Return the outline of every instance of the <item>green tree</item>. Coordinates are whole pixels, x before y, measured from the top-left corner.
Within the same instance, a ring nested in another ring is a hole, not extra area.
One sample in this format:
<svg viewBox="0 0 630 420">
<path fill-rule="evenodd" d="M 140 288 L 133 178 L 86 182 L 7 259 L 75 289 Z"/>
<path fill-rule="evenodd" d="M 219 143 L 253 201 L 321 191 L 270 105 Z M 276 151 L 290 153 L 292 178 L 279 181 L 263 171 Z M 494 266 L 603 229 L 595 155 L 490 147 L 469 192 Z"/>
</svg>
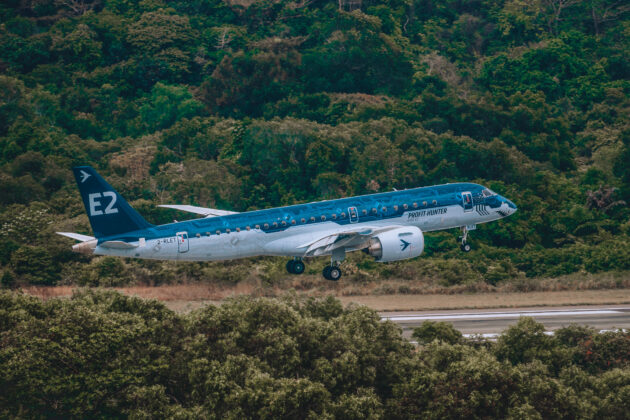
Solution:
<svg viewBox="0 0 630 420">
<path fill-rule="evenodd" d="M 429 344 L 435 340 L 439 340 L 451 344 L 456 344 L 462 342 L 462 334 L 457 330 L 450 323 L 442 322 L 424 321 L 420 327 L 413 329 L 412 337 L 417 340 L 419 344 Z"/>
</svg>

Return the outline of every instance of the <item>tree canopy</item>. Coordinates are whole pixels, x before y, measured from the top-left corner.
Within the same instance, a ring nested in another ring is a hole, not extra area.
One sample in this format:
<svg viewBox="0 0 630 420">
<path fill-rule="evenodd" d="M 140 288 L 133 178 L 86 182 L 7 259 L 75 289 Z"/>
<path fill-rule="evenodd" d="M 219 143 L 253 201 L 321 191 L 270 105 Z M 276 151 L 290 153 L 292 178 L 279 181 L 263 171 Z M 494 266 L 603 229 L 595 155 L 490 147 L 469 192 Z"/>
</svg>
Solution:
<svg viewBox="0 0 630 420">
<path fill-rule="evenodd" d="M 378 419 L 383 418 L 624 418 L 627 414 L 630 379 L 630 333 L 619 331 L 600 333 L 585 327 L 571 326 L 558 330 L 554 336 L 543 335 L 544 326 L 524 317 L 501 335 L 496 343 L 456 338 L 450 325 L 425 325 L 415 332 L 425 340 L 417 349 L 402 337 L 400 328 L 391 322 L 382 322 L 375 311 L 359 306 L 344 307 L 334 298 L 314 300 L 289 295 L 279 299 L 238 298 L 183 315 L 174 313 L 160 303 L 105 291 L 79 291 L 70 299 L 52 299 L 45 301 L 12 292 L 0 292 L 0 388 L 0 417 L 49 418 L 53 417 L 308 418 Z"/>
</svg>

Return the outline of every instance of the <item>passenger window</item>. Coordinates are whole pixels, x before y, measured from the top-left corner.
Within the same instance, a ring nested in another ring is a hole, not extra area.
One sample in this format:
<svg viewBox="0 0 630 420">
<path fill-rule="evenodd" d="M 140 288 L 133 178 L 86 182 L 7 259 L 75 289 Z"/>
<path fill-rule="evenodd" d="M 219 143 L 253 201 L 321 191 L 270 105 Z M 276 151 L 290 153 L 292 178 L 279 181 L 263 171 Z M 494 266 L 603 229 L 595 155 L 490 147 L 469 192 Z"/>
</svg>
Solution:
<svg viewBox="0 0 630 420">
<path fill-rule="evenodd" d="M 408 209 L 408 205 L 407 204 L 403 204 L 403 207 L 406 211 Z"/>
<path fill-rule="evenodd" d="M 362 212 L 363 215 L 367 215 L 367 210 L 365 209 L 363 209 Z"/>
<path fill-rule="evenodd" d="M 418 207 L 418 203 L 416 202 L 414 202 L 413 205 L 414 209 Z"/>
<path fill-rule="evenodd" d="M 321 218 L 322 221 L 325 221 L 326 220 L 326 216 L 324 215 L 322 215 Z"/>
<path fill-rule="evenodd" d="M 372 208 L 372 213 L 376 214 L 377 213 L 377 209 L 376 208 Z"/>
<path fill-rule="evenodd" d="M 267 223 L 264 224 L 264 229 L 269 229 L 269 224 Z"/>
<path fill-rule="evenodd" d="M 279 227 L 278 226 L 278 223 L 276 222 L 274 222 L 272 226 L 275 228 Z"/>
<path fill-rule="evenodd" d="M 205 232 L 206 236 L 211 236 L 211 233 L 209 232 Z"/>
<path fill-rule="evenodd" d="M 398 206 L 396 205 L 393 206 L 394 211 L 398 211 Z"/>
<path fill-rule="evenodd" d="M 296 220 L 292 219 L 294 220 L 291 220 L 291 224 L 294 225 L 296 224 Z"/>
<path fill-rule="evenodd" d="M 342 212 L 341 214 L 341 218 L 345 218 L 346 216 L 345 212 Z"/>
<path fill-rule="evenodd" d="M 385 212 L 387 212 L 387 207 L 382 207 L 382 211 Z"/>
<path fill-rule="evenodd" d="M 337 215 L 335 214 L 333 214 L 332 217 L 333 220 L 336 220 L 337 219 Z"/>
<path fill-rule="evenodd" d="M 229 233 L 232 231 L 230 229 L 226 229 L 226 233 L 230 234 Z"/>
<path fill-rule="evenodd" d="M 246 226 L 246 230 L 249 231 L 251 230 L 250 226 Z"/>
<path fill-rule="evenodd" d="M 286 226 L 287 225 L 286 221 L 283 221 L 281 222 L 282 226 Z"/>
<path fill-rule="evenodd" d="M 422 204 L 425 208 L 427 206 L 427 202 L 425 201 L 424 200 Z"/>
<path fill-rule="evenodd" d="M 315 217 L 312 216 L 310 219 L 311 222 L 315 222 Z"/>
<path fill-rule="evenodd" d="M 199 234 L 198 232 L 196 235 L 197 238 L 200 238 L 201 236 L 200 232 Z"/>
<path fill-rule="evenodd" d="M 437 200 L 433 200 L 432 203 L 433 205 L 437 205 Z"/>
<path fill-rule="evenodd" d="M 260 225 L 255 225 L 255 229 L 260 229 Z"/>
<path fill-rule="evenodd" d="M 239 232 L 242 230 L 239 228 L 234 229 L 237 231 L 235 232 Z"/>
<path fill-rule="evenodd" d="M 301 223 L 306 223 L 306 222 L 305 218 L 301 218 Z"/>
<path fill-rule="evenodd" d="M 220 235 L 221 231 L 220 230 L 216 230 L 216 234 L 219 235 Z"/>
</svg>

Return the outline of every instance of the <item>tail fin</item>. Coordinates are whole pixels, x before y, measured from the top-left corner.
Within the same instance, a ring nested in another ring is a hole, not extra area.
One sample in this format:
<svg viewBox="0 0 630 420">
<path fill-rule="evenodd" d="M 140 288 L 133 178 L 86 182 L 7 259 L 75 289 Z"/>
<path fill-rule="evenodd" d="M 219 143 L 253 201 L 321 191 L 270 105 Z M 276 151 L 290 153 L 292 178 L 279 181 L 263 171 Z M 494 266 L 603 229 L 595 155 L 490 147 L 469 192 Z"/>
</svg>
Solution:
<svg viewBox="0 0 630 420">
<path fill-rule="evenodd" d="M 149 223 L 129 205 L 123 197 L 119 194 L 90 166 L 81 166 L 73 168 L 74 175 L 93 231 L 97 238 L 110 236 L 151 227 Z"/>
</svg>

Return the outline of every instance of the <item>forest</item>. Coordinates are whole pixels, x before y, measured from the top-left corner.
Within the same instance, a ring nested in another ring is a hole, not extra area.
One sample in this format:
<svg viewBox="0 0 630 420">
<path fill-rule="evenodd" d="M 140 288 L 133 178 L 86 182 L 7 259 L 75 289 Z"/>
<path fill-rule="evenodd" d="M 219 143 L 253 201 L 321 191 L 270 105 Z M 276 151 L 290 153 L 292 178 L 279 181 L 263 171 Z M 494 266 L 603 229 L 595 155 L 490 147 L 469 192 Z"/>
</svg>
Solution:
<svg viewBox="0 0 630 420">
<path fill-rule="evenodd" d="M 92 233 L 69 168 L 76 165 L 91 164 L 153 224 L 191 217 L 155 207 L 159 204 L 190 204 L 239 211 L 458 181 L 479 182 L 515 201 L 520 211 L 509 219 L 479 227 L 472 235 L 473 253 L 460 253 L 455 231 L 426 235 L 426 254 L 413 261 L 379 265 L 364 255 L 354 255 L 346 264 L 344 281 L 358 283 L 392 278 L 432 282 L 447 287 L 475 284 L 493 287 L 516 281 L 523 283 L 564 276 L 630 271 L 630 121 L 630 6 L 613 0 L 298 0 L 4 0 L 0 5 L 0 283 L 7 288 L 28 285 L 114 285 L 193 282 L 282 284 L 287 278 L 281 259 L 263 258 L 225 263 L 180 264 L 87 257 L 70 252 L 71 242 L 54 231 Z M 334 387 L 339 410 L 370 402 L 375 413 L 385 409 L 386 399 L 376 404 L 376 395 L 397 395 L 413 405 L 412 390 L 394 386 L 349 396 L 334 386 L 326 388 L 304 379 L 304 391 L 321 412 L 337 409 L 323 403 Z M 502 363 L 485 350 L 454 346 L 452 361 L 480 357 L 490 367 Z M 523 371 L 513 370 L 504 386 L 517 386 L 523 377 L 552 374 L 547 365 L 533 362 Z M 176 401 L 163 388 L 130 384 L 146 402 Z M 228 363 L 247 363 L 266 387 L 285 387 L 263 371 L 257 362 L 237 356 Z M 194 362 L 202 370 L 230 368 Z M 418 363 L 436 363 L 428 351 Z M 163 375 L 162 366 L 151 366 L 151 375 Z M 413 381 L 434 381 L 436 377 L 420 376 Z M 607 287 L 627 286 L 626 282 L 612 281 Z M 170 314 L 171 322 L 185 322 Z M 319 274 L 319 263 L 309 270 Z M 518 410 L 529 410 L 526 400 Z"/>
<path fill-rule="evenodd" d="M 496 342 L 464 338 L 448 324 L 427 322 L 414 331 L 417 348 L 401 336 L 399 327 L 390 322 L 382 322 L 377 312 L 362 306 L 343 307 L 335 298 L 316 299 L 287 295 L 280 299 L 242 297 L 182 315 L 172 312 L 159 302 L 124 296 L 116 292 L 85 289 L 69 299 L 41 299 L 0 290 L 0 418 L 119 418 L 394 419 L 493 418 L 516 419 L 625 419 L 630 411 L 630 333 L 621 330 L 598 333 L 588 327 L 568 326 L 550 336 L 531 318 L 523 318 L 500 335 Z"/>
</svg>

